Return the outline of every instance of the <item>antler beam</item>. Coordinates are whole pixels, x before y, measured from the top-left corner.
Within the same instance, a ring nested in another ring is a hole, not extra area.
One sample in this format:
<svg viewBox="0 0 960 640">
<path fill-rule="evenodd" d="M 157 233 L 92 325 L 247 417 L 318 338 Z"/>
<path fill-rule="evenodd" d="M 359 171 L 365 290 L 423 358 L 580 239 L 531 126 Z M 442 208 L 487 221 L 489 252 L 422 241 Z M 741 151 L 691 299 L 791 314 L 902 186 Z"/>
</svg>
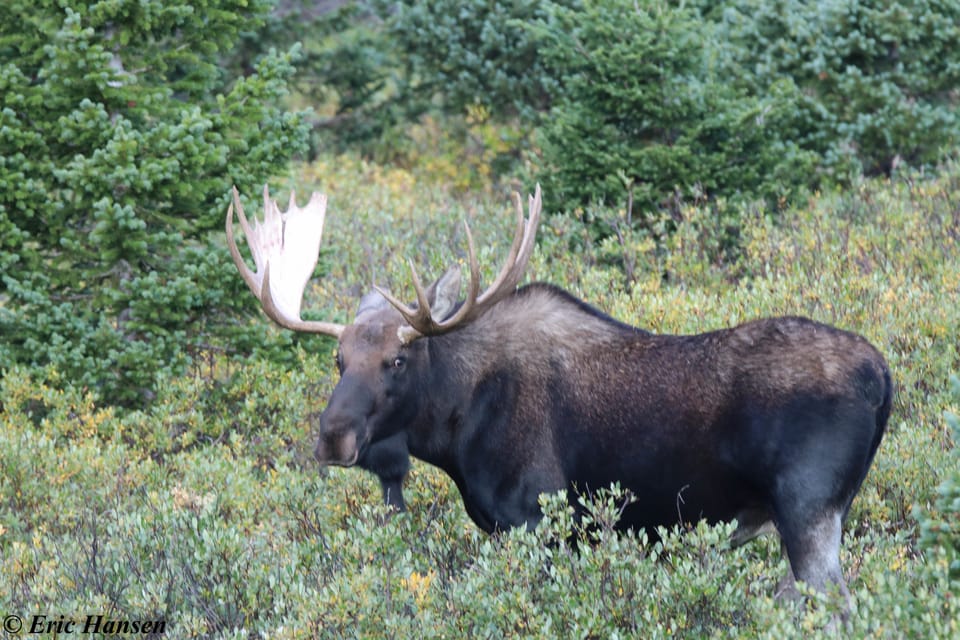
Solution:
<svg viewBox="0 0 960 640">
<path fill-rule="evenodd" d="M 464 223 L 467 238 L 470 281 L 468 293 L 464 302 L 452 316 L 444 320 L 433 317 L 426 292 L 411 260 L 410 263 L 413 283 L 417 299 L 417 307 L 412 307 L 405 304 L 386 290 L 376 287 L 383 297 L 400 312 L 410 327 L 401 328 L 400 334 L 405 343 L 422 336 L 428 336 L 446 333 L 483 314 L 487 309 L 515 291 L 532 253 L 542 207 L 542 194 L 538 183 L 534 195 L 529 197 L 527 218 L 525 219 L 520 193 L 513 193 L 517 216 L 516 229 L 508 258 L 492 284 L 481 295 L 479 269 L 477 262 L 473 238 L 468 223 Z"/>
</svg>

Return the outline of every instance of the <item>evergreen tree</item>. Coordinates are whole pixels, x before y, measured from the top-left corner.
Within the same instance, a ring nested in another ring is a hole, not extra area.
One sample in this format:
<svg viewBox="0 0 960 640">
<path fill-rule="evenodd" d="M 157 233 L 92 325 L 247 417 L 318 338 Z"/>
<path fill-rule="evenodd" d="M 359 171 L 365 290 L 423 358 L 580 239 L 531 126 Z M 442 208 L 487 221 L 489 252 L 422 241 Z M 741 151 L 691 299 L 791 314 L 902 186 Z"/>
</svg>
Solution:
<svg viewBox="0 0 960 640">
<path fill-rule="evenodd" d="M 242 346 L 256 340 L 230 320 L 238 306 L 249 306 L 220 242 L 226 198 L 232 183 L 251 194 L 305 144 L 304 114 L 287 112 L 283 99 L 296 50 L 264 55 L 245 78 L 227 74 L 223 62 L 244 32 L 258 29 L 272 4 L 267 0 L 58 0 L 8 0 L 0 5 L 0 337 L 0 366 L 14 362 L 49 368 L 66 381 L 95 390 L 105 402 L 132 405 L 150 398 L 159 371 L 184 372 L 197 349 L 224 344 L 227 335 Z"/>
</svg>

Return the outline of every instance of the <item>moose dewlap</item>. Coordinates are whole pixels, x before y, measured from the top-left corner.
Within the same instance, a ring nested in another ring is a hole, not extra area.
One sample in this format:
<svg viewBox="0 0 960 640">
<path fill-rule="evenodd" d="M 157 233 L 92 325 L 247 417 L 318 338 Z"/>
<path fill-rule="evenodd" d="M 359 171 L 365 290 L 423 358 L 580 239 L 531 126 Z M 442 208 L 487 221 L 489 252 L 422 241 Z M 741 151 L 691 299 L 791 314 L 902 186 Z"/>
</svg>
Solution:
<svg viewBox="0 0 960 640">
<path fill-rule="evenodd" d="M 322 463 L 360 466 L 379 475 L 387 502 L 403 509 L 401 485 L 412 455 L 444 470 L 456 483 L 470 518 L 485 531 L 536 524 L 541 517 L 537 496 L 562 489 L 580 491 L 603 488 L 616 481 L 638 497 L 624 512 L 621 527 L 646 528 L 700 520 L 739 520 L 735 544 L 775 527 L 784 543 L 794 577 L 822 590 L 832 583 L 846 594 L 839 558 L 842 523 L 876 453 L 891 409 L 892 387 L 888 366 L 878 351 L 858 335 L 799 317 L 765 319 L 694 336 L 655 335 L 614 319 L 548 283 L 517 287 L 532 251 L 541 210 L 539 185 L 525 215 L 520 196 L 516 195 L 516 233 L 506 263 L 490 286 L 481 291 L 473 240 L 467 227 L 470 272 L 467 296 L 460 300 L 461 272 L 455 267 L 425 289 L 414 271 L 415 303 L 409 306 L 379 288 L 364 297 L 352 325 L 301 320 L 301 294 L 316 264 L 326 207 L 326 196 L 315 194 L 303 210 L 292 200 L 283 214 L 264 188 L 265 221 L 248 224 L 236 191 L 227 216 L 227 241 L 236 266 L 270 318 L 287 328 L 336 336 L 340 378 L 321 416 L 316 454 Z M 256 272 L 247 268 L 233 237 L 234 207 L 256 264 Z"/>
</svg>

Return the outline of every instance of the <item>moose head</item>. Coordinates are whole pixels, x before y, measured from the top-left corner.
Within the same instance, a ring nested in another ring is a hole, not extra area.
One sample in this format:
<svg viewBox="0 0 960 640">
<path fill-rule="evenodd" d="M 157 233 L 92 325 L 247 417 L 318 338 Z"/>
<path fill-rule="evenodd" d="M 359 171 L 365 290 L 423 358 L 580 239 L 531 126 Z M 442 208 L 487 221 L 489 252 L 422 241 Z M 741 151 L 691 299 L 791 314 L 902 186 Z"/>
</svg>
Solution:
<svg viewBox="0 0 960 640">
<path fill-rule="evenodd" d="M 430 286 L 424 287 L 414 265 L 410 263 L 416 302 L 410 306 L 380 287 L 363 297 L 352 325 L 301 319 L 300 307 L 305 287 L 316 266 L 325 221 L 327 196 L 315 192 L 303 209 L 297 206 L 293 192 L 286 211 L 282 213 L 265 185 L 263 193 L 264 219 L 248 222 L 235 187 L 226 222 L 227 243 L 235 265 L 268 316 L 280 326 L 296 331 L 329 335 L 339 340 L 336 362 L 341 377 L 321 417 L 315 454 L 320 463 L 350 466 L 355 464 L 379 475 L 386 503 L 403 510 L 402 481 L 409 467 L 407 446 L 403 428 L 423 409 L 419 400 L 430 394 L 422 388 L 430 357 L 423 338 L 442 335 L 468 324 L 515 291 L 532 253 L 542 205 L 540 187 L 529 199 L 526 218 L 519 193 L 515 193 L 516 228 L 507 259 L 492 283 L 482 293 L 474 240 L 468 223 L 464 223 L 468 251 L 469 281 L 466 298 L 460 301 L 461 271 L 456 264 Z M 233 234 L 235 210 L 257 269 L 251 270 L 243 259 Z"/>
</svg>

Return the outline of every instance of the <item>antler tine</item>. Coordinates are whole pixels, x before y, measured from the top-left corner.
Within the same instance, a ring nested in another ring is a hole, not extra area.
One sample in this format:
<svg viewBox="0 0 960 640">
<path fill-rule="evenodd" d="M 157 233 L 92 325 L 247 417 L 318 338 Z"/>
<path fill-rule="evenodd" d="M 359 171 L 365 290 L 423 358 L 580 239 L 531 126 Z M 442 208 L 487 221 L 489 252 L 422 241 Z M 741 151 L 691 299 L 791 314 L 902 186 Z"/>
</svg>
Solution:
<svg viewBox="0 0 960 640">
<path fill-rule="evenodd" d="M 259 292 L 258 280 L 256 276 L 248 267 L 242 257 L 236 243 L 233 231 L 233 222 L 234 208 L 235 206 L 245 238 L 251 238 L 250 226 L 242 208 L 237 188 L 233 186 L 232 201 L 228 208 L 226 220 L 226 237 L 230 253 L 234 263 L 251 292 L 258 296 Z"/>
<path fill-rule="evenodd" d="M 492 304 L 514 290 L 521 278 L 532 251 L 536 229 L 539 222 L 539 205 L 534 206 L 539 200 L 540 188 L 537 184 L 536 193 L 536 198 L 531 197 L 529 201 L 530 217 L 525 221 L 521 195 L 514 191 L 513 197 L 517 214 L 517 221 L 513 244 L 507 259 L 496 279 L 478 300 L 478 304 Z"/>
<path fill-rule="evenodd" d="M 431 319 L 431 311 L 427 296 L 412 259 L 408 259 L 413 284 L 417 298 L 417 307 L 408 306 L 386 290 L 376 285 L 374 287 L 389 303 L 397 309 L 408 323 L 413 327 L 427 326 Z"/>
<path fill-rule="evenodd" d="M 260 301 L 266 314 L 280 326 L 299 331 L 324 334 L 339 337 L 346 327 L 336 323 L 301 320 L 300 306 L 304 289 L 316 264 L 325 217 L 326 197 L 315 192 L 304 209 L 296 207 L 295 196 L 292 192 L 288 210 L 282 214 L 265 185 L 263 193 L 264 203 L 264 219 L 262 223 L 255 219 L 251 227 L 243 211 L 237 188 L 233 187 L 233 202 L 228 208 L 226 223 L 227 244 L 235 265 L 249 288 Z M 235 207 L 257 269 L 256 273 L 251 271 L 240 254 L 233 232 L 233 211 Z M 270 279 L 271 271 L 279 276 L 275 282 Z"/>
<path fill-rule="evenodd" d="M 468 257 L 470 276 L 470 283 L 468 289 L 466 301 L 456 315 L 449 319 L 451 323 L 460 321 L 458 316 L 465 316 L 471 310 L 478 298 L 480 293 L 480 277 L 474 242 L 472 234 L 469 225 L 465 219 L 464 227 L 468 245 Z"/>
<path fill-rule="evenodd" d="M 532 255 L 535 244 L 535 235 L 539 224 L 542 206 L 542 196 L 540 185 L 537 183 L 534 195 L 528 197 L 528 202 L 529 220 L 524 229 L 524 240 L 515 263 L 514 272 L 511 276 L 514 288 L 521 278 Z M 522 208 L 518 197 L 517 202 L 518 211 Z"/>
</svg>

